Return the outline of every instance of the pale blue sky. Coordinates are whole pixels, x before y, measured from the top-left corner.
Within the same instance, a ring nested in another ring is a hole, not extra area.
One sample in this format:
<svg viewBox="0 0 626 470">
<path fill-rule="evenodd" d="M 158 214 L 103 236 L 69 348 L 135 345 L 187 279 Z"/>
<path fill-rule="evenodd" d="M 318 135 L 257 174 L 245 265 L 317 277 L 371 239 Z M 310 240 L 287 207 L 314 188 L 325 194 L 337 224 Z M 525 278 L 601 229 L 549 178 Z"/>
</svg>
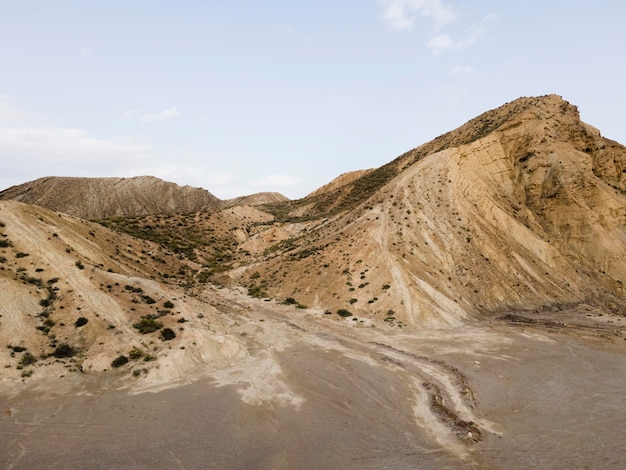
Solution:
<svg viewBox="0 0 626 470">
<path fill-rule="evenodd" d="M 619 1 L 515 1 L 406 0 L 226 1 L 20 1 L 0 1 L 0 189 L 44 176 L 132 176 L 150 174 L 177 183 L 203 187 L 222 199 L 272 189 L 293 198 L 302 197 L 343 172 L 380 166 L 404 152 L 458 126 L 474 116 L 519 97 L 557 93 L 580 108 L 582 119 L 599 128 L 605 136 L 626 144 L 624 112 L 626 108 L 626 3 Z"/>
</svg>

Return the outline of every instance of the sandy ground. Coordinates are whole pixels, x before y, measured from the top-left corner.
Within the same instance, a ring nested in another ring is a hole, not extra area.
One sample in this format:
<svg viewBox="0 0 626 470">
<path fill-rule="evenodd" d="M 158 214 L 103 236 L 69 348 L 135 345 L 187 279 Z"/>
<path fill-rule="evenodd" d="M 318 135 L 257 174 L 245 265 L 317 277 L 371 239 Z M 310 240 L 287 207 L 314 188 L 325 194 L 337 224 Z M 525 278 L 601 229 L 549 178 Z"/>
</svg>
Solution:
<svg viewBox="0 0 626 470">
<path fill-rule="evenodd" d="M 453 329 L 418 332 L 337 319 L 313 310 L 301 310 L 215 291 L 212 296 L 223 296 L 216 304 L 225 322 L 243 339 L 249 354 L 222 368 L 208 367 L 182 384 L 149 383 L 149 378 L 136 378 L 120 384 L 107 375 L 87 377 L 74 393 L 62 395 L 24 390 L 22 395 L 0 398 L 0 467 L 8 469 L 56 468 L 305 469 L 334 468 L 376 469 L 515 468 L 573 468 L 614 469 L 626 467 L 626 440 L 622 434 L 626 416 L 626 345 L 617 318 L 594 318 L 570 311 L 567 324 L 544 324 L 541 315 L 469 323 Z"/>
</svg>

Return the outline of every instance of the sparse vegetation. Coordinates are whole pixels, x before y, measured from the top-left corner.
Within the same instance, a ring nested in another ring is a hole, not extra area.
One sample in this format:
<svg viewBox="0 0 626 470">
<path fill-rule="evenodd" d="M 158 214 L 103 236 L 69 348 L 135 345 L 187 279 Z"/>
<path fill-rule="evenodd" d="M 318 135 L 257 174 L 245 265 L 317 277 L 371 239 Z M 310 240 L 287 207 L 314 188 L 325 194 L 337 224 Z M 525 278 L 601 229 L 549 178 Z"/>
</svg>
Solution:
<svg viewBox="0 0 626 470">
<path fill-rule="evenodd" d="M 51 355 L 57 358 L 66 358 L 73 357 L 77 352 L 73 347 L 66 343 L 63 343 L 57 346 Z"/>
<path fill-rule="evenodd" d="M 144 351 L 136 347 L 133 347 L 129 352 L 129 358 L 132 360 L 138 360 L 144 357 L 145 355 Z"/>
<path fill-rule="evenodd" d="M 173 340 L 176 336 L 175 332 L 172 329 L 168 328 L 164 328 L 160 333 L 162 340 L 167 341 Z"/>
<path fill-rule="evenodd" d="M 112 361 L 111 366 L 114 368 L 118 368 L 125 364 L 129 362 L 129 358 L 124 355 L 121 355 Z"/>
<path fill-rule="evenodd" d="M 22 366 L 27 366 L 33 364 L 37 362 L 37 358 L 30 353 L 30 352 L 26 351 L 22 357 L 19 363 Z"/>
<path fill-rule="evenodd" d="M 151 314 L 142 317 L 138 323 L 133 324 L 133 327 L 137 329 L 141 334 L 148 334 L 157 331 L 163 327 L 162 323 L 156 320 L 156 316 Z"/>
</svg>

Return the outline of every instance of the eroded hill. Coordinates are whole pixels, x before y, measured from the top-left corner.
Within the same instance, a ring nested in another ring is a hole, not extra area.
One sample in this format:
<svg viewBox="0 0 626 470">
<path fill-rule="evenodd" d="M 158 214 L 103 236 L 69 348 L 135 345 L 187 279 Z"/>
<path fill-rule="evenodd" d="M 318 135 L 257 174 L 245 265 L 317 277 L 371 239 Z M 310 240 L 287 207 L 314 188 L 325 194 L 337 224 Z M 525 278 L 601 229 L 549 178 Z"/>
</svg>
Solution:
<svg viewBox="0 0 626 470">
<path fill-rule="evenodd" d="M 260 285 L 271 297 L 293 297 L 302 304 L 349 311 L 356 316 L 412 325 L 453 325 L 469 315 L 485 312 L 552 307 L 567 304 L 587 303 L 623 312 L 626 275 L 626 201 L 625 186 L 626 148 L 601 136 L 597 130 L 580 121 L 577 109 L 559 97 L 522 98 L 475 119 L 460 128 L 402 156 L 395 161 L 337 189 L 280 208 L 281 214 L 292 215 L 302 227 L 297 236 L 283 242 L 243 273 L 232 273 L 241 282 Z M 302 218 L 302 207 L 318 212 L 320 202 L 334 197 L 327 216 Z M 371 187 L 372 177 L 379 172 L 379 189 L 361 192 L 358 188 Z"/>
<path fill-rule="evenodd" d="M 158 245 L 107 229 L 97 224 L 45 209 L 12 201 L 0 201 L 0 289 L 2 301 L 0 305 L 0 358 L 4 368 L 0 380 L 5 393 L 25 380 L 46 387 L 53 380 L 70 376 L 59 384 L 70 387 L 75 385 L 71 378 L 85 373 L 102 374 L 125 364 L 124 373 L 149 378 L 154 382 L 175 380 L 208 363 L 218 364 L 244 353 L 238 342 L 226 329 L 213 306 L 188 294 L 188 286 L 193 282 L 194 266 Z"/>
<path fill-rule="evenodd" d="M 242 205 L 255 206 L 272 203 L 288 202 L 288 198 L 277 192 L 263 192 L 226 200 L 221 200 L 202 188 L 182 186 L 150 176 L 142 176 L 130 178 L 46 177 L 25 183 L 0 191 L 0 200 L 14 200 L 62 212 L 85 219 L 98 219 L 110 217 L 129 217 L 166 214 L 186 214 L 198 212 L 209 212 L 224 208 Z"/>
</svg>

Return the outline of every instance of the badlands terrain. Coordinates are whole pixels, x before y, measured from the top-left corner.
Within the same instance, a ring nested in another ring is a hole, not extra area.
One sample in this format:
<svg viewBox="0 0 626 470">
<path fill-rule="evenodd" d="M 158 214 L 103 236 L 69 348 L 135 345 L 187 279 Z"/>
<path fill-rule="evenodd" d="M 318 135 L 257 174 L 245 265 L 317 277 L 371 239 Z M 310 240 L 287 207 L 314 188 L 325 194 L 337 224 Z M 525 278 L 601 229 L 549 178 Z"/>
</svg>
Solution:
<svg viewBox="0 0 626 470">
<path fill-rule="evenodd" d="M 626 464 L 626 444 L 622 430 L 626 415 L 626 149 L 580 120 L 577 108 L 555 95 L 515 100 L 402 155 L 382 167 L 344 174 L 301 200 L 291 201 L 273 192 L 222 201 L 200 188 L 181 187 L 155 178 L 43 178 L 0 191 L 0 468 L 396 468 L 623 468 Z"/>
</svg>

